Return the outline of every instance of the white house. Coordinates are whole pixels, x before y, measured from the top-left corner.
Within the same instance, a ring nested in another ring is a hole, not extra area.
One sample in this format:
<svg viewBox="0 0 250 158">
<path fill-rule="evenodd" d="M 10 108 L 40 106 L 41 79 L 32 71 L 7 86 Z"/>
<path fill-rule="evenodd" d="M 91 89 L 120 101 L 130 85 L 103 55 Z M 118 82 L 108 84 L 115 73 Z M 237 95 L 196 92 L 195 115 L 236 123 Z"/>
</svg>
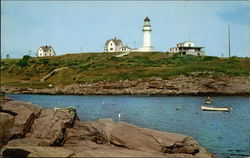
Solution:
<svg viewBox="0 0 250 158">
<path fill-rule="evenodd" d="M 151 42 L 151 33 L 152 29 L 151 27 L 150 20 L 147 16 L 144 20 L 144 23 L 142 31 L 143 31 L 143 45 L 142 47 L 138 49 L 138 51 L 145 52 L 150 52 L 154 51 L 154 49 Z"/>
<path fill-rule="evenodd" d="M 117 39 L 116 37 L 113 39 L 107 40 L 104 47 L 104 52 L 120 52 L 122 47 L 123 47 L 122 41 L 119 39 Z"/>
<path fill-rule="evenodd" d="M 186 42 L 176 44 L 176 47 L 169 48 L 169 52 L 176 53 L 178 53 L 182 55 L 186 55 L 190 54 L 188 55 L 204 56 L 205 54 L 203 50 L 201 50 L 205 47 L 196 47 L 194 43 L 189 41 L 184 41 Z"/>
<path fill-rule="evenodd" d="M 56 54 L 53 48 L 51 47 L 53 46 L 49 46 L 45 45 L 47 46 L 41 46 L 38 50 L 37 55 L 38 57 L 51 56 L 55 56 Z"/>
</svg>

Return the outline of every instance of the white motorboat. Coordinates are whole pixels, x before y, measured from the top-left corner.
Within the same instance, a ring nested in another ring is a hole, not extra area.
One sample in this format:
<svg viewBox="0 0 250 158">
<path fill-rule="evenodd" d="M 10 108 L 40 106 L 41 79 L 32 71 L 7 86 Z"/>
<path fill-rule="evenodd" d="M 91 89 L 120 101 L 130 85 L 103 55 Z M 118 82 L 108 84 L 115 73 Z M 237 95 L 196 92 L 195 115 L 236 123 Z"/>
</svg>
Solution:
<svg viewBox="0 0 250 158">
<path fill-rule="evenodd" d="M 228 112 L 232 109 L 229 107 L 220 107 L 206 106 L 201 106 L 201 110 L 206 111 L 223 111 Z"/>
</svg>

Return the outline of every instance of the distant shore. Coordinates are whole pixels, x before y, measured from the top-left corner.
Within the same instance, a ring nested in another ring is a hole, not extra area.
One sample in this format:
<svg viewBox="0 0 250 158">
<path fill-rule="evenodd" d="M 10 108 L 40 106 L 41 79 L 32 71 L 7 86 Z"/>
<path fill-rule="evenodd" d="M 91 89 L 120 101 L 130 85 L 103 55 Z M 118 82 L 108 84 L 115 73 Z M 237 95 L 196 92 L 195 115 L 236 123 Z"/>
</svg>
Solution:
<svg viewBox="0 0 250 158">
<path fill-rule="evenodd" d="M 18 87 L 6 86 L 2 86 L 1 90 L 8 94 L 40 94 L 63 95 L 170 95 L 175 96 L 181 95 L 202 96 L 213 95 L 211 96 L 220 95 L 227 95 L 246 96 L 250 95 L 250 82 L 248 77 L 228 77 L 220 78 L 208 77 L 204 78 L 200 77 L 192 77 L 180 76 L 180 77 L 168 80 L 163 79 L 158 77 L 153 77 L 147 80 L 129 80 L 109 81 L 89 82 L 85 83 L 73 84 L 62 86 L 59 85 L 41 89 Z"/>
</svg>

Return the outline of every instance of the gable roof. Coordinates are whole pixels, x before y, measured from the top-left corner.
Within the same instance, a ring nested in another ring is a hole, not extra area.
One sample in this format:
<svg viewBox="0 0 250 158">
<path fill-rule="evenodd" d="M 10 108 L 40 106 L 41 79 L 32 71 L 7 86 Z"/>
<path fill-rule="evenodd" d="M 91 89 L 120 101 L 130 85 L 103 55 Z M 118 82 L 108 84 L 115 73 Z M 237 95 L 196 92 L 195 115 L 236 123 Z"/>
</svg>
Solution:
<svg viewBox="0 0 250 158">
<path fill-rule="evenodd" d="M 120 39 L 116 39 L 116 37 L 113 39 L 107 40 L 105 44 L 106 47 L 112 40 L 116 46 L 121 45 L 122 45 L 122 41 Z"/>
<path fill-rule="evenodd" d="M 45 45 L 47 46 L 43 46 L 39 47 L 42 48 L 43 52 L 47 52 L 52 48 L 53 50 L 52 46 L 49 46 Z"/>
</svg>

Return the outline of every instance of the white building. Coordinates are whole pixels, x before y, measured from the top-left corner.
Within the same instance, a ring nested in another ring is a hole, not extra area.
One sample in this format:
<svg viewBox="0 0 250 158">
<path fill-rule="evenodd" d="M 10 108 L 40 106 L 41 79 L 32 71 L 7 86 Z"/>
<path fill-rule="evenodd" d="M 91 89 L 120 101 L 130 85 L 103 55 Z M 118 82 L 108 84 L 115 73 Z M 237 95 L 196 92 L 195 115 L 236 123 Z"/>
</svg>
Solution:
<svg viewBox="0 0 250 158">
<path fill-rule="evenodd" d="M 37 55 L 38 57 L 51 56 L 55 56 L 56 54 L 53 48 L 51 47 L 53 46 L 49 46 L 45 45 L 47 46 L 41 46 L 38 50 Z"/>
<path fill-rule="evenodd" d="M 205 54 L 203 50 L 201 50 L 205 47 L 196 47 L 194 43 L 189 41 L 185 42 L 176 44 L 176 47 L 170 48 L 169 47 L 169 52 L 176 53 L 178 53 L 182 55 L 189 55 L 204 56 Z"/>
<path fill-rule="evenodd" d="M 142 31 L 143 31 L 143 46 L 141 48 L 140 47 L 138 51 L 145 52 L 149 52 L 154 51 L 154 49 L 151 42 L 151 33 L 152 29 L 151 28 L 150 20 L 147 16 L 144 20 L 144 23 Z"/>
<path fill-rule="evenodd" d="M 105 44 L 104 48 L 104 52 L 120 52 L 123 45 L 121 40 L 116 38 L 116 37 L 113 39 L 107 40 L 107 42 Z"/>
<path fill-rule="evenodd" d="M 123 46 L 123 44 L 121 40 L 116 38 L 116 37 L 113 39 L 107 40 L 107 42 L 105 44 L 104 48 L 104 52 L 130 52 L 131 50 L 131 48 L 126 45 Z"/>
<path fill-rule="evenodd" d="M 122 46 L 120 50 L 122 52 L 131 52 L 131 48 L 126 45 L 124 46 Z"/>
</svg>

